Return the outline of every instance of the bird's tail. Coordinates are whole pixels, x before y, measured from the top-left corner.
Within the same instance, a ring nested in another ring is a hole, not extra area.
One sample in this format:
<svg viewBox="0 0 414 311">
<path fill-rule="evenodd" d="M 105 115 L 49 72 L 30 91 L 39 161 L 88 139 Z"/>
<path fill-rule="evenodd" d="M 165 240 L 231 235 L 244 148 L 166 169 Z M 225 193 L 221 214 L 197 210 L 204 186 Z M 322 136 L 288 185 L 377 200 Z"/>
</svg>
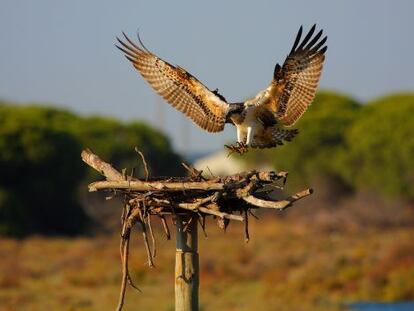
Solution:
<svg viewBox="0 0 414 311">
<path fill-rule="evenodd" d="M 290 141 L 300 132 L 296 129 L 288 129 L 290 130 L 274 127 L 268 127 L 265 131 L 264 135 L 258 136 L 260 137 L 255 137 L 251 144 L 251 148 L 270 148 L 275 147 L 279 145 L 283 145 L 283 141 Z"/>
<path fill-rule="evenodd" d="M 283 143 L 283 141 L 290 141 L 299 133 L 298 129 L 293 129 L 289 130 L 277 128 L 273 128 L 272 131 L 272 140 L 276 143 L 282 145 Z"/>
</svg>

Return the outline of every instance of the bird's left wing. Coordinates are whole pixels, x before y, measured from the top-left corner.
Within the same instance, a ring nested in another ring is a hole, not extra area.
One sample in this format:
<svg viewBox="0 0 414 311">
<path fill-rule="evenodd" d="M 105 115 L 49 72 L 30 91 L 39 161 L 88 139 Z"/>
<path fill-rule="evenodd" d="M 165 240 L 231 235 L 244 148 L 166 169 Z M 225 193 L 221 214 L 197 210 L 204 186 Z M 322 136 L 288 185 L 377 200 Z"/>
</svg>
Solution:
<svg viewBox="0 0 414 311">
<path fill-rule="evenodd" d="M 292 48 L 283 65 L 276 64 L 273 79 L 269 86 L 265 91 L 269 100 L 262 102 L 264 107 L 262 107 L 273 112 L 281 123 L 287 126 L 293 125 L 303 114 L 312 102 L 314 98 L 321 74 L 327 46 L 325 45 L 327 38 L 326 36 L 321 39 L 322 35 L 322 29 L 314 36 L 316 24 L 310 30 L 301 42 L 302 28 L 301 26 Z"/>
<path fill-rule="evenodd" d="M 227 111 L 229 106 L 223 96 L 217 93 L 211 91 L 193 76 L 181 67 L 172 65 L 158 57 L 145 48 L 138 36 L 141 47 L 133 42 L 124 34 L 126 42 L 117 38 L 120 45 L 116 47 L 125 53 L 126 57 L 158 94 L 174 107 L 188 116 L 199 126 L 209 132 L 218 132 L 224 129 Z"/>
</svg>

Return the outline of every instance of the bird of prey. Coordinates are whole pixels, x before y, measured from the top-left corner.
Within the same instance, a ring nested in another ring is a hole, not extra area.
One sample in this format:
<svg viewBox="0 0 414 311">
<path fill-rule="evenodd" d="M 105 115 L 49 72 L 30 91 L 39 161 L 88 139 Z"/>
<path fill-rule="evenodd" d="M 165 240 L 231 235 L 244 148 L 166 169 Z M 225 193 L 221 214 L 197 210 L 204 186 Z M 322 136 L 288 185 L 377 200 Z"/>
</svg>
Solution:
<svg viewBox="0 0 414 311">
<path fill-rule="evenodd" d="M 122 51 L 126 57 L 158 94 L 162 96 L 166 101 L 193 120 L 200 127 L 209 132 L 221 132 L 227 122 L 236 126 L 237 132 L 237 144 L 225 146 L 233 152 L 245 153 L 249 148 L 269 148 L 282 145 L 284 141 L 289 141 L 298 133 L 298 129 L 286 129 L 294 124 L 303 114 L 313 101 L 320 77 L 325 57 L 327 36 L 322 37 L 322 29 L 314 35 L 316 27 L 314 24 L 302 40 L 303 26 L 300 27 L 293 45 L 282 66 L 277 63 L 274 69 L 273 77 L 267 88 L 259 92 L 255 97 L 243 102 L 228 103 L 224 97 L 216 90 L 211 91 L 195 77 L 180 66 L 174 66 L 158 57 L 146 48 L 138 35 L 139 44 L 134 43 L 123 33 L 126 41 L 117 38 L 119 45 L 115 46 Z"/>
</svg>

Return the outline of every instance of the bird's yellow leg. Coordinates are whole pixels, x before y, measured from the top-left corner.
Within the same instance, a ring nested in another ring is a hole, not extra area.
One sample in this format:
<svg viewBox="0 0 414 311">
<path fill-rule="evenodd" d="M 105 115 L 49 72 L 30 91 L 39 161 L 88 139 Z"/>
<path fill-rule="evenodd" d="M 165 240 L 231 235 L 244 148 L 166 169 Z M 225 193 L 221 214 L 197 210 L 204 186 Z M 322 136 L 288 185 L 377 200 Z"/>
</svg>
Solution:
<svg viewBox="0 0 414 311">
<path fill-rule="evenodd" d="M 225 146 L 229 151 L 228 157 L 229 156 L 234 153 L 242 154 L 248 151 L 248 146 L 243 140 L 243 133 L 240 127 L 236 126 L 237 132 L 237 143 L 232 145 L 225 145 Z M 252 131 L 253 130 L 249 127 L 248 130 L 247 137 L 248 139 L 250 134 L 251 136 Z"/>
</svg>

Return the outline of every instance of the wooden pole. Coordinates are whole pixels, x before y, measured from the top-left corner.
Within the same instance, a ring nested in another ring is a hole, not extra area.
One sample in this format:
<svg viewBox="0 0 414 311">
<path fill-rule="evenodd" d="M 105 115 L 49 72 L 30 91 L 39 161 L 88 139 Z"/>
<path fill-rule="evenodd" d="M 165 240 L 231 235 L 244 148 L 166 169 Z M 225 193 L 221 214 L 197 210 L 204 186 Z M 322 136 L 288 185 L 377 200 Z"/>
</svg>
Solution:
<svg viewBox="0 0 414 311">
<path fill-rule="evenodd" d="M 190 216 L 186 215 L 177 215 L 176 220 L 176 250 L 175 273 L 175 311 L 198 311 L 199 309 L 198 303 L 199 281 L 199 263 L 198 250 L 197 215 Z"/>
</svg>

